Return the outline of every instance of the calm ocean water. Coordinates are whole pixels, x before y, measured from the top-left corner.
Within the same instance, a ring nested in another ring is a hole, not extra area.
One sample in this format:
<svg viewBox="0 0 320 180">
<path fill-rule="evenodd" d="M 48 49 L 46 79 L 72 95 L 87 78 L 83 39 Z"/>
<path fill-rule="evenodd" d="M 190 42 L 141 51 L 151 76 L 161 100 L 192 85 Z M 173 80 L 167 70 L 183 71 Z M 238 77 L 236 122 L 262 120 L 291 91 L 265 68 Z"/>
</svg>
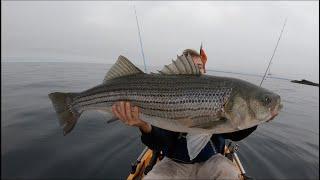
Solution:
<svg viewBox="0 0 320 180">
<path fill-rule="evenodd" d="M 70 92 L 85 90 L 100 83 L 110 66 L 101 64 L 51 63 L 2 63 L 1 100 L 1 162 L 2 178 L 22 178 L 33 179 L 56 178 L 74 178 L 79 179 L 84 178 L 125 179 L 130 169 L 130 163 L 134 162 L 144 147 L 140 140 L 140 132 L 135 128 L 129 127 L 119 123 L 107 124 L 104 116 L 94 112 L 87 112 L 83 114 L 72 133 L 63 136 L 56 115 L 47 94 L 54 91 Z M 291 83 L 287 80 L 267 79 L 263 86 L 276 92 L 281 95 L 284 107 L 281 113 L 272 122 L 261 125 L 251 136 L 239 142 L 240 148 L 238 153 L 249 176 L 259 179 L 319 179 L 319 88 L 305 85 Z M 234 76 L 258 84 L 261 78 L 249 76 L 210 72 L 210 74 L 221 76 Z"/>
</svg>

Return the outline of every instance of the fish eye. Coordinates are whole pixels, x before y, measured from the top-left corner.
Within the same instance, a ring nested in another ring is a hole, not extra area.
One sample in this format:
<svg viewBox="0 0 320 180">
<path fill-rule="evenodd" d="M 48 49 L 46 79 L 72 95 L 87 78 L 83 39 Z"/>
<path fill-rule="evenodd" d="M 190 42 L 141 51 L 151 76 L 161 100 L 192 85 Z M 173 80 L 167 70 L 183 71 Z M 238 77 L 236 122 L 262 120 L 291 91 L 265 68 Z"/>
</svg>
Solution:
<svg viewBox="0 0 320 180">
<path fill-rule="evenodd" d="M 271 103 L 271 98 L 269 96 L 265 96 L 263 100 L 263 102 L 266 106 L 267 105 Z"/>
</svg>

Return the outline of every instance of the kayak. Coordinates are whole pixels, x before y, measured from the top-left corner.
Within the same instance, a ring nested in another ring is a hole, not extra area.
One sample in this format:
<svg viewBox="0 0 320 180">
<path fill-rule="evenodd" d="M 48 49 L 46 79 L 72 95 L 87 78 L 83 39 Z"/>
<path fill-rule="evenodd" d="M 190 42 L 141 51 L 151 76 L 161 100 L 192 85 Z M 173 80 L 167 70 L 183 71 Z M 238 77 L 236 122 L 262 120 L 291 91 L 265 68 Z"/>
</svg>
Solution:
<svg viewBox="0 0 320 180">
<path fill-rule="evenodd" d="M 157 162 L 161 161 L 162 157 L 160 152 L 160 154 L 158 154 L 152 150 L 146 147 L 139 156 L 136 161 L 136 162 L 132 164 L 131 168 L 132 168 L 127 180 L 141 180 L 152 168 Z M 225 146 L 225 150 L 224 155 L 233 162 L 237 169 L 241 175 L 241 179 L 243 180 L 248 179 L 248 178 L 245 173 L 246 173 L 240 160 L 236 152 L 238 149 L 238 144 L 234 145 L 230 142 L 228 146 Z"/>
</svg>

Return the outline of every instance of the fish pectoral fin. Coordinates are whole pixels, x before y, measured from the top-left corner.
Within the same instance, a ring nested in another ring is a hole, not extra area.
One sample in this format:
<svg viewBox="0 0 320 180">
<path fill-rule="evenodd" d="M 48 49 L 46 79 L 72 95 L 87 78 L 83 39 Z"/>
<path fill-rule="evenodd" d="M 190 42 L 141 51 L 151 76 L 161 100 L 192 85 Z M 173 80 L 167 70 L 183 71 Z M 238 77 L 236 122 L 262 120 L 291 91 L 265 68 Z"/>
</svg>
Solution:
<svg viewBox="0 0 320 180">
<path fill-rule="evenodd" d="M 192 118 L 190 117 L 186 117 L 188 118 L 180 118 L 175 120 L 182 125 L 187 126 L 185 127 L 190 127 L 194 126 L 194 123 Z"/>
<path fill-rule="evenodd" d="M 116 121 L 120 119 L 119 118 L 114 116 L 112 117 L 110 118 L 112 119 L 107 120 L 107 123 L 111 123 Z"/>
<path fill-rule="evenodd" d="M 118 58 L 118 60 L 116 62 L 110 69 L 106 75 L 103 81 L 103 83 L 107 82 L 109 80 L 120 77 L 125 76 L 136 74 L 138 74 L 145 73 L 137 67 L 125 57 L 121 55 Z"/>
<path fill-rule="evenodd" d="M 188 155 L 189 153 L 190 160 L 193 160 L 201 151 L 207 144 L 211 138 L 212 134 L 206 134 L 204 133 L 202 134 L 188 133 L 186 137 L 187 143 Z"/>
<path fill-rule="evenodd" d="M 204 124 L 205 125 L 209 123 L 216 122 L 216 121 L 220 121 L 221 117 L 205 115 L 201 116 L 193 117 L 191 117 L 176 119 L 178 122 L 185 126 L 189 128 L 202 128 Z"/>
<path fill-rule="evenodd" d="M 113 115 L 113 114 L 110 110 L 106 109 L 104 110 L 96 110 L 99 112 L 104 115 L 107 121 L 107 123 L 111 123 L 116 121 L 119 120 L 117 117 Z"/>
</svg>

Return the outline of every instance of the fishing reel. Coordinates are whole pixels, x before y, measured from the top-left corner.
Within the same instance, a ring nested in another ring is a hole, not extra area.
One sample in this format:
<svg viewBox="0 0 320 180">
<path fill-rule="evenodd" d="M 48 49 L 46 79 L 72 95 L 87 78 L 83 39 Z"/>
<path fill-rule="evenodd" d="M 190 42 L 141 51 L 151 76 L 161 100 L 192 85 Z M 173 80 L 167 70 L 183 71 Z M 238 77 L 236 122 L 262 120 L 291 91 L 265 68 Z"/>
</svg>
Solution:
<svg viewBox="0 0 320 180">
<path fill-rule="evenodd" d="M 233 161 L 234 157 L 234 154 L 239 150 L 239 146 L 238 144 L 234 144 L 231 142 L 230 141 L 227 147 L 228 151 L 225 155 L 229 160 Z"/>
<path fill-rule="evenodd" d="M 228 146 L 228 148 L 230 152 L 230 153 L 234 153 L 238 151 L 239 150 L 239 146 L 240 145 L 236 144 L 233 145 L 231 141 Z"/>
<path fill-rule="evenodd" d="M 225 155 L 228 159 L 232 161 L 235 160 L 236 162 L 239 166 L 242 178 L 244 179 L 242 180 L 254 180 L 254 178 L 247 175 L 242 165 L 236 152 L 239 151 L 239 145 L 231 142 L 230 141 L 227 147 L 228 151 Z"/>
</svg>

